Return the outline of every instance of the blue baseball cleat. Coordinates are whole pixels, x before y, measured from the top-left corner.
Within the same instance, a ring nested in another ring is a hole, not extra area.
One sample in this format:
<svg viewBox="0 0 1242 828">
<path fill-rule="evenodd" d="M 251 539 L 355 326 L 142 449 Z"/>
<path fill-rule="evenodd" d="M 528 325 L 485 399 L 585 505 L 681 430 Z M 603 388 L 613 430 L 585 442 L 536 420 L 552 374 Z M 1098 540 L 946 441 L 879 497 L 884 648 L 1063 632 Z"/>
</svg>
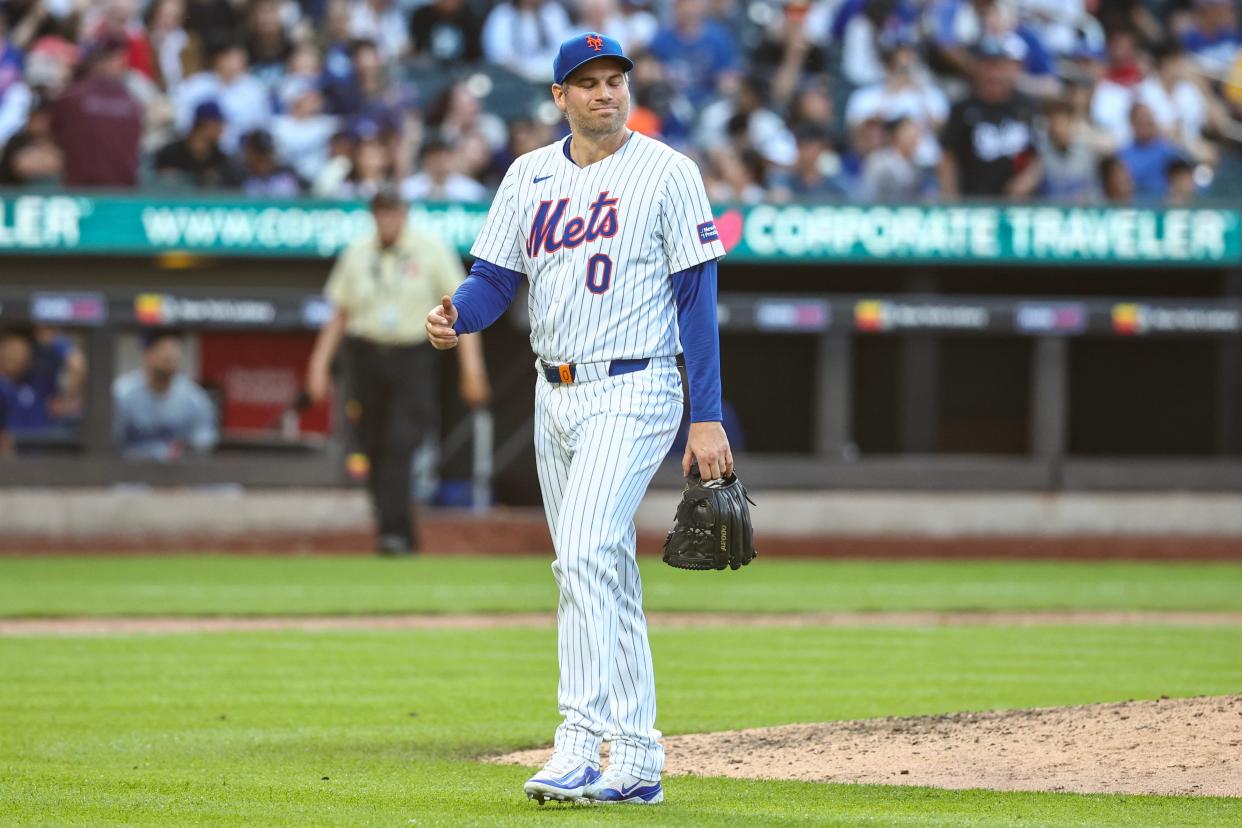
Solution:
<svg viewBox="0 0 1242 828">
<path fill-rule="evenodd" d="M 577 757 L 556 754 L 533 776 L 524 785 L 524 791 L 530 799 L 535 799 L 541 805 L 547 800 L 574 802 L 583 800 L 583 791 L 601 777 L 599 767 Z"/>
<path fill-rule="evenodd" d="M 660 781 L 643 780 L 628 773 L 610 767 L 596 781 L 585 788 L 583 795 L 586 799 L 598 804 L 657 804 L 662 802 L 664 797 Z"/>
</svg>

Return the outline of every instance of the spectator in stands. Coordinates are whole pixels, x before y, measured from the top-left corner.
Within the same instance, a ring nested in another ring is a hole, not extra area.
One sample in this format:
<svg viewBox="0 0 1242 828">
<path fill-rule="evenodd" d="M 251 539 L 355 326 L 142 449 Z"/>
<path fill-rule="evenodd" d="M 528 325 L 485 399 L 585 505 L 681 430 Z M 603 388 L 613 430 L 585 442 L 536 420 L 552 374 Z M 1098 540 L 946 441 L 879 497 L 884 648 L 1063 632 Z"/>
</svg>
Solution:
<svg viewBox="0 0 1242 828">
<path fill-rule="evenodd" d="M 308 182 L 314 181 L 328 160 L 329 142 L 339 129 L 339 118 L 322 113 L 323 98 L 315 81 L 300 77 L 282 87 L 282 101 L 287 111 L 273 120 L 271 130 L 279 156 L 292 166 L 302 180 Z"/>
<path fill-rule="evenodd" d="M 796 132 L 800 127 L 808 124 L 817 127 L 827 136 L 834 137 L 840 134 L 836 122 L 836 110 L 829 81 L 824 77 L 815 77 L 801 83 L 788 112 L 788 119 L 791 129 Z"/>
<path fill-rule="evenodd" d="M 217 51 L 224 45 L 234 42 L 241 23 L 239 14 L 242 4 L 227 0 L 187 0 L 186 29 L 198 39 L 209 53 Z"/>
<path fill-rule="evenodd" d="M 50 188 L 59 186 L 64 167 L 63 154 L 55 140 L 52 129 L 52 105 L 42 102 L 30 114 L 24 128 L 6 143 L 0 156 L 0 184 L 22 186 L 38 186 Z"/>
<path fill-rule="evenodd" d="M 356 134 L 348 129 L 343 129 L 333 134 L 328 143 L 328 156 L 326 161 L 310 181 L 310 191 L 316 198 L 338 198 L 353 168 L 353 158 L 357 140 Z"/>
<path fill-rule="evenodd" d="M 479 132 L 472 132 L 465 135 L 452 145 L 454 154 L 456 171 L 466 177 L 482 184 L 493 176 L 495 159 L 498 153 L 503 151 L 503 146 L 495 152 Z M 503 174 L 494 177 L 493 184 L 498 184 Z M 484 190 L 485 196 L 487 191 L 485 186 Z"/>
<path fill-rule="evenodd" d="M 141 104 L 127 89 L 123 79 L 126 72 L 126 41 L 108 33 L 89 48 L 85 63 L 85 76 L 70 86 L 55 103 L 52 112 L 52 130 L 64 155 L 64 185 L 70 187 L 105 187 L 122 189 L 135 187 L 138 182 L 139 155 L 144 113 Z"/>
<path fill-rule="evenodd" d="M 844 0 L 832 24 L 833 37 L 841 41 L 841 70 L 845 78 L 854 86 L 864 86 L 883 82 L 885 74 L 881 57 L 882 45 L 897 41 L 913 41 L 916 37 L 920 8 L 907 0 Z"/>
<path fill-rule="evenodd" d="M 738 135 L 738 145 L 756 150 L 768 163 L 780 167 L 788 167 L 793 164 L 797 154 L 796 142 L 783 118 L 764 106 L 766 98 L 764 80 L 755 76 L 747 76 L 740 79 L 729 97 L 710 104 L 700 115 L 697 137 L 697 145 L 711 155 L 729 142 L 731 133 Z"/>
<path fill-rule="evenodd" d="M 88 40 L 97 40 L 105 35 L 118 37 L 125 42 L 125 64 L 129 69 L 151 79 L 155 78 L 155 67 L 147 38 L 147 33 L 138 17 L 138 4 L 133 0 L 103 0 L 89 9 L 83 24 Z"/>
<path fill-rule="evenodd" d="M 708 18 L 707 0 L 674 0 L 672 24 L 660 29 L 649 44 L 649 51 L 663 65 L 667 79 L 676 88 L 696 107 L 704 106 L 716 93 L 728 93 L 737 80 L 739 67 L 739 50 L 729 31 L 714 19 Z"/>
<path fill-rule="evenodd" d="M 1124 28 L 1109 32 L 1106 42 L 1106 63 L 1104 73 L 1105 79 L 1126 89 L 1132 89 L 1140 83 L 1145 75 L 1146 56 L 1137 32 L 1131 29 Z"/>
<path fill-rule="evenodd" d="M 886 123 L 887 144 L 869 154 L 864 162 L 859 193 L 863 200 L 875 203 L 908 203 L 922 200 L 927 190 L 930 177 L 928 167 L 919 163 L 918 157 L 921 138 L 920 126 L 911 118 L 905 117 Z"/>
<path fill-rule="evenodd" d="M 393 164 L 386 146 L 382 140 L 377 126 L 372 123 L 366 122 L 356 128 L 350 162 L 345 179 L 324 194 L 335 198 L 368 200 L 382 189 L 393 184 Z M 317 190 L 324 193 L 324 184 L 322 179 L 316 183 Z"/>
<path fill-rule="evenodd" d="M 1053 201 L 1078 204 L 1095 202 L 1100 197 L 1098 156 L 1088 137 L 1076 128 L 1073 106 L 1068 102 L 1058 100 L 1046 103 L 1044 128 L 1036 133 L 1035 143 L 1039 154 L 1042 177 L 1038 193 L 1043 197 Z"/>
<path fill-rule="evenodd" d="M 1150 107 L 1141 102 L 1135 102 L 1131 111 L 1132 143 L 1118 154 L 1133 180 L 1136 196 L 1143 201 L 1163 200 L 1167 190 L 1167 170 L 1170 162 L 1181 157 L 1181 153 L 1177 147 L 1162 136 Z"/>
<path fill-rule="evenodd" d="M 341 344 L 345 341 L 353 401 L 360 415 L 355 419 L 357 443 L 369 461 L 368 486 L 378 525 L 378 552 L 390 555 L 410 554 L 418 548 L 418 538 L 411 508 L 411 457 L 433 422 L 437 403 L 435 353 L 426 342 L 425 311 L 458 286 L 465 278 L 460 258 L 437 236 L 409 226 L 406 205 L 393 188 L 384 188 L 370 202 L 376 230 L 350 245 L 339 257 L 324 289 L 335 310 L 332 319 L 321 329 L 307 369 L 306 389 L 313 402 L 326 398 L 330 387 L 330 367 Z M 485 405 L 490 395 L 479 336 L 462 336 L 459 352 L 461 398 L 472 407 Z"/>
<path fill-rule="evenodd" d="M 319 35 L 319 42 L 323 56 L 323 75 L 322 82 L 330 110 L 336 112 L 338 89 L 343 94 L 348 92 L 354 73 L 350 51 L 353 40 L 350 35 L 350 14 L 347 0 L 328 0 L 324 7 L 323 20 Z"/>
<path fill-rule="evenodd" d="M 694 149 L 689 143 L 697 111 L 689 102 L 685 95 L 667 79 L 665 66 L 653 56 L 641 53 L 634 56 L 635 67 L 629 75 L 631 90 L 631 123 L 627 124 L 630 128 L 659 137 L 671 146 L 690 152 Z"/>
<path fill-rule="evenodd" d="M 814 32 L 815 23 L 808 20 L 813 7 L 808 2 L 787 2 L 782 6 L 783 12 L 768 26 L 763 40 L 751 55 L 752 71 L 771 79 L 770 106 L 782 111 L 788 106 L 795 94 L 802 77 L 827 75 L 830 68 L 828 55 L 815 36 L 822 38 L 826 32 Z M 820 2 L 815 8 L 822 9 L 825 4 Z"/>
<path fill-rule="evenodd" d="M 376 44 L 369 40 L 356 40 L 349 43 L 350 75 L 343 80 L 332 80 L 325 88 L 325 96 L 329 104 L 328 109 L 332 114 L 370 121 L 392 129 L 399 119 L 400 99 L 401 91 L 398 85 L 390 83 L 389 74 Z"/>
<path fill-rule="evenodd" d="M 9 139 L 23 128 L 35 100 L 32 91 L 23 79 L 24 53 L 7 39 L 3 18 L 0 16 L 0 146 L 4 145 Z"/>
<path fill-rule="evenodd" d="M 1033 192 L 1041 178 L 1038 160 L 1033 151 L 1030 105 L 1015 92 L 1015 82 L 1026 47 L 1015 34 L 1003 39 L 983 38 L 976 51 L 972 95 L 953 106 L 945 129 L 939 174 L 941 193 L 949 200 L 962 196 L 1025 198 Z"/>
<path fill-rule="evenodd" d="M 1080 28 L 1087 15 L 1084 0 L 1018 0 L 1017 6 L 1021 22 L 1050 54 L 1058 56 L 1071 53 L 1076 46 Z"/>
<path fill-rule="evenodd" d="M 181 371 L 183 357 L 181 335 L 165 328 L 143 332 L 142 366 L 117 378 L 113 384 L 113 433 L 115 446 L 128 458 L 169 462 L 181 459 L 188 453 L 206 453 L 214 448 L 218 439 L 215 408 L 204 390 Z"/>
<path fill-rule="evenodd" d="M 1212 79 L 1223 79 L 1233 64 L 1242 41 L 1238 28 L 1235 0 L 1195 0 L 1195 13 L 1193 25 L 1180 36 L 1186 49 L 1193 54 L 1200 69 Z"/>
<path fill-rule="evenodd" d="M 388 64 L 393 64 L 409 51 L 409 40 L 408 23 L 395 0 L 354 0 L 350 6 L 350 36 L 356 39 L 369 40 L 375 44 L 383 61 Z"/>
<path fill-rule="evenodd" d="M 974 62 L 973 48 L 986 33 L 985 18 L 995 6 L 995 0 L 933 0 L 927 13 L 927 22 L 933 65 L 938 72 L 970 78 Z"/>
<path fill-rule="evenodd" d="M 246 196 L 254 198 L 294 198 L 299 195 L 302 188 L 301 182 L 294 171 L 280 163 L 272 136 L 268 131 L 260 129 L 246 134 L 242 139 L 240 156 L 234 174 L 234 182 Z"/>
<path fill-rule="evenodd" d="M 1107 56 L 1085 48 L 1077 53 L 1082 71 L 1094 79 L 1090 107 L 1091 121 L 1107 132 L 1114 147 L 1124 147 L 1131 139 L 1129 121 L 1130 109 L 1134 101 L 1135 89 L 1142 77 L 1142 69 L 1138 65 L 1137 48 L 1134 33 L 1126 30 L 1118 30 L 1109 35 Z"/>
<path fill-rule="evenodd" d="M 847 182 L 851 192 L 856 191 L 860 184 L 864 167 L 868 156 L 885 145 L 886 141 L 884 123 L 879 117 L 872 117 L 850 127 L 848 131 L 848 142 L 841 156 L 842 170 L 841 176 L 843 181 Z"/>
<path fill-rule="evenodd" d="M 548 145 L 554 138 L 551 126 L 541 121 L 529 119 L 516 119 L 508 122 L 508 138 L 506 147 L 493 158 L 492 174 L 502 177 L 514 159 L 526 153 Z"/>
<path fill-rule="evenodd" d="M 401 187 L 401 197 L 408 202 L 423 201 L 460 202 L 473 202 L 486 200 L 488 194 L 486 188 L 476 180 L 455 169 L 455 156 L 453 147 L 442 139 L 433 138 L 423 144 L 420 159 L 420 172 L 403 180 Z"/>
<path fill-rule="evenodd" d="M 410 20 L 409 36 L 412 57 L 416 60 L 449 66 L 478 62 L 482 57 L 482 27 L 474 12 L 466 0 L 434 0 L 415 8 Z"/>
<path fill-rule="evenodd" d="M 82 51 L 76 44 L 56 35 L 42 38 L 30 47 L 25 56 L 24 81 L 36 98 L 43 102 L 52 101 L 58 98 L 73 80 L 82 57 Z"/>
<path fill-rule="evenodd" d="M 48 6 L 36 0 L 8 0 L 0 10 L 0 15 L 4 18 L 6 29 L 9 33 L 9 39 L 17 49 L 27 50 L 40 37 L 57 34 L 58 22 L 49 12 Z"/>
<path fill-rule="evenodd" d="M 151 51 L 154 80 L 163 91 L 170 92 L 177 87 L 186 76 L 200 70 L 202 66 L 201 43 L 196 40 L 192 41 L 185 28 L 186 9 L 185 0 L 153 0 L 146 10 L 146 35 L 148 47 Z"/>
<path fill-rule="evenodd" d="M 220 142 L 224 129 L 224 115 L 215 101 L 204 101 L 196 107 L 191 128 L 187 135 L 168 144 L 156 153 L 153 165 L 157 181 L 161 184 L 175 186 L 191 185 L 198 188 L 209 189 L 225 186 L 230 177 L 230 163 L 228 155 L 221 149 Z"/>
<path fill-rule="evenodd" d="M 1134 183 L 1125 164 L 1118 156 L 1110 155 L 1101 160 L 1099 170 L 1099 176 L 1105 199 L 1108 204 L 1114 206 L 1127 206 L 1133 203 L 1134 197 Z"/>
<path fill-rule="evenodd" d="M 851 194 L 851 188 L 843 173 L 842 160 L 833 148 L 829 133 L 811 122 L 802 122 L 794 128 L 797 152 L 792 169 L 774 174 L 770 194 L 775 201 L 801 200 L 812 201 L 820 200 L 838 201 L 847 199 Z"/>
<path fill-rule="evenodd" d="M 1189 23 L 1187 12 L 1190 0 L 1175 0 L 1171 3 L 1162 3 L 1163 8 L 1148 4 L 1145 0 L 1096 0 L 1093 16 L 1082 20 L 1081 29 L 1094 28 L 1112 31 L 1125 28 L 1139 32 L 1146 42 L 1159 42 L 1169 34 L 1183 31 Z M 1163 12 L 1165 19 L 1159 20 L 1153 12 Z"/>
<path fill-rule="evenodd" d="M 507 136 L 504 121 L 496 115 L 485 111 L 479 98 L 465 82 L 455 82 L 446 87 L 425 114 L 425 125 L 434 131 L 444 140 L 455 146 L 472 135 L 479 135 L 492 154 L 501 151 L 505 144 Z"/>
<path fill-rule="evenodd" d="M 496 5 L 485 19 L 482 35 L 484 54 L 489 62 L 503 67 L 533 82 L 547 82 L 551 80 L 551 69 L 559 44 L 572 33 L 572 23 L 563 6 L 553 0 L 507 0 Z"/>
<path fill-rule="evenodd" d="M 1171 160 L 1166 168 L 1166 177 L 1168 185 L 1165 203 L 1170 207 L 1188 207 L 1197 199 L 1198 189 L 1195 179 L 1193 166 L 1182 157 Z"/>
<path fill-rule="evenodd" d="M 659 28 L 659 22 L 651 12 L 642 6 L 631 2 L 621 3 L 616 0 L 580 0 L 577 4 L 577 21 L 581 30 L 605 33 L 617 39 L 629 54 L 645 50 Z"/>
<path fill-rule="evenodd" d="M 312 41 L 305 41 L 295 45 L 290 52 L 281 78 L 274 89 L 279 111 L 287 113 L 292 103 L 292 90 L 301 90 L 311 86 L 321 90 L 324 80 L 322 56 L 318 46 Z"/>
<path fill-rule="evenodd" d="M 1203 138 L 1203 130 L 1209 119 L 1209 92 L 1205 94 L 1204 87 L 1195 75 L 1187 53 L 1178 45 L 1170 43 L 1155 51 L 1155 70 L 1137 86 L 1136 97 L 1150 108 L 1163 134 L 1196 158 L 1207 161 L 1214 159 L 1216 154 L 1213 147 Z"/>
<path fill-rule="evenodd" d="M 983 38 L 1005 39 L 1012 35 L 1021 39 L 1025 48 L 1015 83 L 1018 89 L 1033 96 L 1048 97 L 1056 94 L 1058 85 L 1052 71 L 1052 59 L 1035 29 L 1023 24 L 1014 4 L 998 0 L 939 0 L 931 11 L 931 37 L 933 65 L 939 70 L 969 78 L 974 75 L 975 49 Z"/>
<path fill-rule="evenodd" d="M 937 136 L 948 116 L 949 103 L 943 92 L 928 78 L 919 63 L 917 52 L 911 42 L 896 42 L 884 51 L 885 78 L 883 82 L 858 89 L 850 96 L 846 109 L 846 120 L 849 125 L 855 125 L 874 116 L 889 124 L 905 119 L 912 120 L 918 132 L 918 166 L 933 166 L 939 161 L 940 149 Z"/>
<path fill-rule="evenodd" d="M 245 43 L 248 62 L 252 75 L 269 89 L 274 88 L 284 74 L 286 62 L 294 49 L 285 29 L 281 14 L 281 0 L 253 0 L 248 9 Z"/>
<path fill-rule="evenodd" d="M 767 198 L 767 164 L 758 151 L 747 145 L 729 144 L 712 154 L 712 174 L 705 176 L 705 186 L 712 201 L 739 202 L 746 204 L 760 204 Z"/>
<path fill-rule="evenodd" d="M 270 96 L 265 86 L 248 72 L 246 51 L 237 43 L 230 43 L 216 48 L 211 55 L 211 70 L 198 73 L 186 79 L 174 93 L 177 131 L 183 135 L 189 131 L 197 105 L 205 101 L 217 101 L 226 120 L 221 140 L 221 147 L 230 154 L 235 152 L 241 135 L 251 130 L 265 126 L 271 116 Z"/>
</svg>

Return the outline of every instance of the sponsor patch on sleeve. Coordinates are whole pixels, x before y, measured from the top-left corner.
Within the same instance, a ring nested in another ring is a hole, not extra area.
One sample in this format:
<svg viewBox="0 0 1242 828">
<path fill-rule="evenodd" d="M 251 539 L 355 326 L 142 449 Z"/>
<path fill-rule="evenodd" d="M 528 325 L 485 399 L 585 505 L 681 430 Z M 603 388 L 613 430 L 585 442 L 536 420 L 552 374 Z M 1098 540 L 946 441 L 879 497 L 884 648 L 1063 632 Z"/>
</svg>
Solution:
<svg viewBox="0 0 1242 828">
<path fill-rule="evenodd" d="M 697 231 L 701 244 L 706 244 L 711 242 L 718 241 L 719 237 L 714 221 L 707 221 L 697 226 Z"/>
</svg>

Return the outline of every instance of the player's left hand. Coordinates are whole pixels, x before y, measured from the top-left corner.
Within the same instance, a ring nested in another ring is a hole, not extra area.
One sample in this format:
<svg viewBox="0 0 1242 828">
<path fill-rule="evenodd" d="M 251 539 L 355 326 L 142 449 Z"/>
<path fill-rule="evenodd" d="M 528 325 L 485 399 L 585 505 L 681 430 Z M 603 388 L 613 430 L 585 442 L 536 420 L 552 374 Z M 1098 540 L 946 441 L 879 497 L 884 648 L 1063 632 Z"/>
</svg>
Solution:
<svg viewBox="0 0 1242 828">
<path fill-rule="evenodd" d="M 683 476 L 688 476 L 692 462 L 697 461 L 700 475 L 703 480 L 713 480 L 726 477 L 733 472 L 733 459 L 726 434 L 720 422 L 691 422 L 686 447 L 682 462 Z"/>
</svg>

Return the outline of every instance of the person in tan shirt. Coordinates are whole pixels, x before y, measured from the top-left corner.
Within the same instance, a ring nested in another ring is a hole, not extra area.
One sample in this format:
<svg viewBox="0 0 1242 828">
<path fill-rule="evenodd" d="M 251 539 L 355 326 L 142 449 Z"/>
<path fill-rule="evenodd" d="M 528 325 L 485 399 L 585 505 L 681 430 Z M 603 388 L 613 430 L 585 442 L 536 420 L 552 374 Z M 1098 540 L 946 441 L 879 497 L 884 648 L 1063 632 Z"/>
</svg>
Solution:
<svg viewBox="0 0 1242 828">
<path fill-rule="evenodd" d="M 439 238 L 407 224 L 407 205 L 394 188 L 383 188 L 370 202 L 377 229 L 342 251 L 324 289 L 335 308 L 334 315 L 320 331 L 307 371 L 307 393 L 313 402 L 327 397 L 331 362 L 344 339 L 352 402 L 359 408 L 353 420 L 358 444 L 369 461 L 368 487 L 376 516 L 379 553 L 389 555 L 411 554 L 419 545 L 411 504 L 411 457 L 426 432 L 434 423 L 437 403 L 434 351 L 426 341 L 425 308 L 460 285 L 465 276 L 460 258 Z M 473 408 L 488 404 L 490 391 L 478 336 L 462 338 L 460 392 L 465 403 Z"/>
</svg>

